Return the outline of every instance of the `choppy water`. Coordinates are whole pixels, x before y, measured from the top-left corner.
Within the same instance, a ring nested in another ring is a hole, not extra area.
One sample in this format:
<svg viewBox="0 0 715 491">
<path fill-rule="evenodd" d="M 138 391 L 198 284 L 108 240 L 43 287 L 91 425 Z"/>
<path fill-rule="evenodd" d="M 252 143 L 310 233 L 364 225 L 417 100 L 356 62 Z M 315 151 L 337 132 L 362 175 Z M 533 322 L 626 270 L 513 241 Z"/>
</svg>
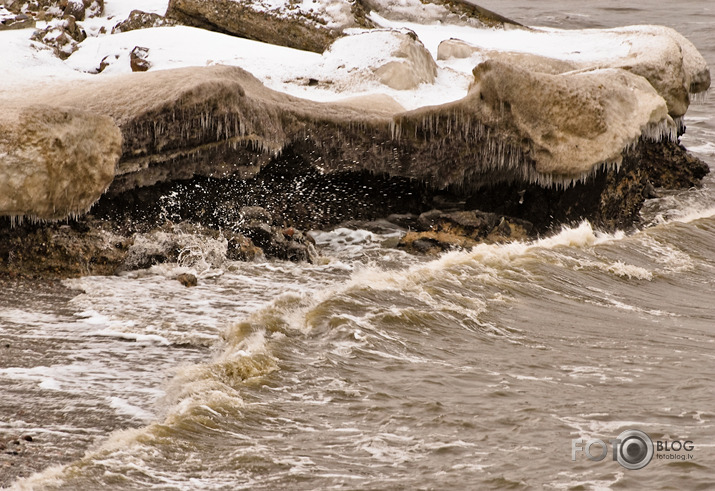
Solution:
<svg viewBox="0 0 715 491">
<path fill-rule="evenodd" d="M 10 445 L 0 452 L 0 485 L 49 466 L 56 466 L 14 484 L 18 488 L 109 489 L 329 489 L 632 488 L 714 489 L 715 390 L 715 179 L 711 173 L 703 188 L 671 193 L 649 202 L 643 213 L 650 227 L 633 234 L 602 234 L 585 223 L 531 244 L 485 245 L 428 261 L 387 247 L 395 237 L 344 230 L 314 234 L 327 258 L 322 265 L 226 262 L 222 242 L 196 241 L 178 263 L 115 277 L 92 277 L 55 284 L 3 284 L 0 304 L 0 442 Z M 705 2 L 609 2 L 482 1 L 482 5 L 526 24 L 575 27 L 606 27 L 638 23 L 670 24 L 688 37 L 715 67 L 715 7 Z M 610 440 L 631 427 L 645 431 L 655 440 L 693 440 L 692 461 L 655 459 L 643 470 L 629 471 L 613 461 L 571 460 L 571 438 Z M 712 94 L 702 105 L 690 107 L 684 143 L 715 168 L 715 99 Z M 171 278 L 186 270 L 198 274 L 199 287 L 187 289 Z M 34 441 L 14 445 L 9 439 L 30 434 Z"/>
</svg>

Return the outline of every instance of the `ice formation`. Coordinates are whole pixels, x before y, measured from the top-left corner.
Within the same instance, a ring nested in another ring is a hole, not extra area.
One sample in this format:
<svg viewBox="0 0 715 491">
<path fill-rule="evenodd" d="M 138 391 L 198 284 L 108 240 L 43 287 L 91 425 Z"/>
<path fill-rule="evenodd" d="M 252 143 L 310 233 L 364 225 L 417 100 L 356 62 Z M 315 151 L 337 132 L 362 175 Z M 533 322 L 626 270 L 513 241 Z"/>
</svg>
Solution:
<svg viewBox="0 0 715 491">
<path fill-rule="evenodd" d="M 449 21 L 455 13 L 444 1 L 436 5 L 414 1 L 364 0 L 360 5 L 377 10 L 364 18 L 383 29 L 351 30 L 321 55 L 188 27 L 163 27 L 103 36 L 95 19 L 87 25 L 90 36 L 66 62 L 46 62 L 47 53 L 34 51 L 17 34 L 1 33 L 13 48 L 0 52 L 0 105 L 0 214 L 54 219 L 84 212 L 111 184 L 115 191 L 198 175 L 244 178 L 253 175 L 274 156 L 290 146 L 324 172 L 360 170 L 424 180 L 434 187 L 457 186 L 476 188 L 486 183 L 517 180 L 564 187 L 603 168 L 618 167 L 624 154 L 642 139 L 675 139 L 690 100 L 710 87 L 709 67 L 691 43 L 670 28 L 640 25 L 616 29 L 572 31 L 524 28 L 483 28 L 483 21 L 423 25 L 407 14 L 420 4 L 433 17 Z M 250 6 L 256 12 L 285 4 L 300 9 L 341 7 L 327 12 L 341 22 L 347 18 L 345 3 L 320 0 L 300 3 L 263 0 Z M 127 55 L 136 46 L 145 46 L 152 66 L 147 73 L 130 73 Z M 101 61 L 109 57 L 118 60 L 96 76 Z M 497 19 L 496 24 L 503 27 L 509 22 Z"/>
<path fill-rule="evenodd" d="M 21 219 L 26 215 L 33 219 L 58 219 L 85 213 L 107 188 L 114 178 L 115 166 L 121 154 L 121 133 L 110 117 L 76 110 L 37 105 L 22 107 L 12 107 L 5 105 L 0 115 L 0 213 Z"/>
</svg>

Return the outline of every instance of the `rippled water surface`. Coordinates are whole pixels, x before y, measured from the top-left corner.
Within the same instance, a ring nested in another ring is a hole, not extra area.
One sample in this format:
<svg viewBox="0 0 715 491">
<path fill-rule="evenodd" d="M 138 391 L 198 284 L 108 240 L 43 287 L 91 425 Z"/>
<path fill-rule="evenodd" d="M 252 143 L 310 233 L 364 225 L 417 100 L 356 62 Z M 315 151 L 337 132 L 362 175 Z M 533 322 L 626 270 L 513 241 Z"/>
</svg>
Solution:
<svg viewBox="0 0 715 491">
<path fill-rule="evenodd" d="M 3 283 L 0 299 L 0 416 L 0 484 L 21 488 L 96 489 L 331 489 L 647 488 L 714 489 L 715 448 L 715 178 L 709 175 L 703 187 L 670 194 L 648 202 L 643 212 L 648 227 L 634 234 L 603 234 L 584 223 L 530 244 L 482 245 L 471 251 L 448 253 L 435 260 L 410 256 L 388 247 L 395 237 L 342 229 L 314 233 L 326 259 L 321 265 L 225 262 L 221 241 L 197 241 L 178 263 L 115 277 L 92 277 L 58 283 Z M 670 25 L 686 35 L 715 67 L 715 5 L 704 1 L 660 2 L 482 1 L 482 5 L 525 24 L 585 28 L 647 23 Z M 571 455 L 573 438 L 610 440 L 630 428 L 642 429 L 654 440 L 691 440 L 695 444 L 691 461 L 655 459 L 643 470 L 629 471 L 609 458 L 599 463 Z M 715 101 L 712 95 L 688 111 L 685 145 L 715 167 Z M 187 270 L 199 276 L 199 287 L 187 289 L 171 278 Z M 10 441 L 29 434 L 33 441 Z"/>
</svg>

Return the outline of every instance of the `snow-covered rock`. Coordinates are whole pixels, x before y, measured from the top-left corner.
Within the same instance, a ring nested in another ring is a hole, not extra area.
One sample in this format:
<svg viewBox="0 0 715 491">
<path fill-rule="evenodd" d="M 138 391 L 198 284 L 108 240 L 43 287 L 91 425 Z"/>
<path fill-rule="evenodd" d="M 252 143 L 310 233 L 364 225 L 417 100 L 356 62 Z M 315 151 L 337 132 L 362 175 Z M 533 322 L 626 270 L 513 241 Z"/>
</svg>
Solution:
<svg viewBox="0 0 715 491">
<path fill-rule="evenodd" d="M 468 25 L 475 27 L 492 27 L 519 26 L 516 22 L 484 8 L 468 0 L 431 0 L 427 1 L 417 0 L 356 0 L 366 12 L 375 12 L 387 19 L 399 21 L 407 21 L 425 24 L 445 23 L 447 24 Z"/>
<path fill-rule="evenodd" d="M 347 28 L 358 26 L 352 14 L 352 2 L 345 0 L 308 0 L 304 2 L 294 2 L 286 0 L 171 0 L 166 13 L 167 17 L 176 19 L 188 25 L 209 29 L 251 39 L 310 51 L 321 52 Z"/>
<path fill-rule="evenodd" d="M 670 115 L 674 117 L 684 116 L 690 102 L 689 95 L 706 90 L 710 84 L 710 74 L 708 65 L 693 45 L 681 35 L 672 29 L 659 26 L 632 26 L 614 29 L 584 31 L 580 38 L 572 32 L 551 30 L 543 32 L 523 33 L 524 41 L 530 38 L 532 42 L 506 50 L 496 42 L 474 39 L 476 44 L 457 39 L 444 40 L 438 46 L 438 60 L 447 60 L 454 58 L 470 58 L 472 65 L 487 59 L 499 60 L 515 63 L 528 70 L 554 74 L 577 70 L 590 70 L 598 68 L 620 68 L 645 78 L 667 102 Z M 573 54 L 566 53 L 549 56 L 538 55 L 539 47 L 546 38 L 568 40 Z M 599 39 L 611 45 L 617 45 L 617 49 L 599 53 L 594 50 L 583 49 Z"/>
<path fill-rule="evenodd" d="M 361 75 L 369 77 L 373 74 L 382 84 L 397 90 L 408 90 L 417 88 L 421 83 L 433 83 L 437 74 L 437 65 L 429 52 L 411 31 L 402 32 L 393 30 L 373 30 L 366 32 L 341 38 L 335 41 L 324 55 L 323 69 L 329 73 L 338 73 L 340 78 L 353 80 Z"/>
</svg>

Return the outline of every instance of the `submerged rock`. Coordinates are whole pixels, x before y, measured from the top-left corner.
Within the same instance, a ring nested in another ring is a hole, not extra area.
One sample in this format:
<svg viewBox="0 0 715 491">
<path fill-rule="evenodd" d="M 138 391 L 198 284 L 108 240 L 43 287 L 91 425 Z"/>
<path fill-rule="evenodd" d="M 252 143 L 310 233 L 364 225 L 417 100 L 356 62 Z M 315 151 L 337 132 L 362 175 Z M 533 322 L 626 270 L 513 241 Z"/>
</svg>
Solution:
<svg viewBox="0 0 715 491">
<path fill-rule="evenodd" d="M 198 282 L 196 276 L 192 274 L 188 273 L 183 273 L 176 276 L 176 280 L 186 287 L 193 287 L 197 286 Z"/>
</svg>

